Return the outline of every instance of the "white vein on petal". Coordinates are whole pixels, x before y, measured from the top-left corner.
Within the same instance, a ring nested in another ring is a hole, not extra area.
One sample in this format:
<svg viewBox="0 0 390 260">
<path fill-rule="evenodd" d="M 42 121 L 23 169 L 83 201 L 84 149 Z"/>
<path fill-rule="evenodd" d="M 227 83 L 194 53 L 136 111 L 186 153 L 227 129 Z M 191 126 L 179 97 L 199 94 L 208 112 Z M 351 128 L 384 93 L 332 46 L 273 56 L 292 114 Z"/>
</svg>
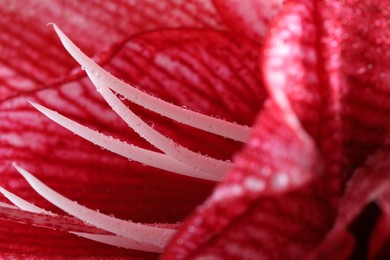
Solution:
<svg viewBox="0 0 390 260">
<path fill-rule="evenodd" d="M 138 147 L 100 133 L 82 125 L 60 114 L 41 105 L 29 101 L 36 109 L 52 120 L 60 125 L 85 139 L 110 151 L 124 157 L 144 164 L 171 172 L 192 177 L 197 178 L 215 181 L 220 181 L 223 176 L 212 175 L 199 170 L 194 169 L 164 154 L 152 151 Z"/>
<path fill-rule="evenodd" d="M 14 164 L 14 166 L 17 170 L 26 180 L 37 193 L 54 205 L 71 215 L 85 222 L 98 228 L 132 240 L 153 245 L 162 248 L 164 248 L 169 241 L 176 232 L 176 230 L 167 228 L 155 227 L 145 225 L 123 220 L 100 213 L 78 204 L 61 195 L 40 181 L 30 173 L 24 169 Z"/>
<path fill-rule="evenodd" d="M 251 131 L 250 127 L 240 125 L 192 111 L 177 106 L 147 94 L 137 89 L 130 85 L 123 82 L 106 71 L 98 65 L 81 51 L 55 24 L 52 24 L 64 47 L 70 54 L 85 70 L 89 72 L 88 75 L 94 82 L 98 81 L 122 95 L 127 99 L 145 108 L 179 122 L 226 138 L 241 142 L 245 142 L 248 138 Z"/>
</svg>

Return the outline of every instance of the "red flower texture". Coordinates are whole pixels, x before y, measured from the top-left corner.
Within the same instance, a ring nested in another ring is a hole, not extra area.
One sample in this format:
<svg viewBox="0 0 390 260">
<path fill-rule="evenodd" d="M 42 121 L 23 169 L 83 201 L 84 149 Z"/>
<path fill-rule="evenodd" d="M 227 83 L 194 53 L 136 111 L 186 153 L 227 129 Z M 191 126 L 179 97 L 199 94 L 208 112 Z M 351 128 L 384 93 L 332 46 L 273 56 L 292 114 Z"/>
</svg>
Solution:
<svg viewBox="0 0 390 260">
<path fill-rule="evenodd" d="M 160 252 L 163 259 L 207 258 L 214 259 L 312 259 L 385 258 L 389 256 L 388 127 L 387 111 L 390 66 L 389 3 L 383 0 L 346 1 L 287 1 L 282 5 L 281 1 L 192 1 L 169 1 L 100 2 L 86 1 L 77 4 L 69 1 L 3 2 L 0 39 L 1 55 L 0 151 L 1 193 L 7 197 L 1 205 L 0 253 L 5 257 L 34 257 L 39 258 L 94 257 L 156 258 Z M 54 25 L 55 32 L 42 26 L 53 20 L 67 35 Z M 70 40 L 74 41 L 92 60 L 81 52 Z M 82 67 L 76 64 L 62 47 L 60 43 Z"/>
</svg>

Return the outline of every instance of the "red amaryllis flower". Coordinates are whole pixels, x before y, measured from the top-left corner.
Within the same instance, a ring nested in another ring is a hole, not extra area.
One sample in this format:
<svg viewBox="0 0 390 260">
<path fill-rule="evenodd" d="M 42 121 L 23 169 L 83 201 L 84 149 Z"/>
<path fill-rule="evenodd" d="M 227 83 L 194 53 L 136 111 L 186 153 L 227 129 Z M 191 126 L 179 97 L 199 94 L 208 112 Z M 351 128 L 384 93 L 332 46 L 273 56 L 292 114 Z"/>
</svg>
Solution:
<svg viewBox="0 0 390 260">
<path fill-rule="evenodd" d="M 280 6 L 280 2 L 252 1 L 243 3 L 216 1 L 190 4 L 184 2 L 123 4 L 119 3 L 103 5 L 87 1 L 76 6 L 61 1 L 49 7 L 43 3 L 21 9 L 13 2 L 8 3 L 2 24 L 12 20 L 16 27 L 4 26 L 2 43 L 7 51 L 1 71 L 2 86 L 1 121 L 1 192 L 16 206 L 1 204 L 3 255 L 20 256 L 157 256 L 130 250 L 161 252 L 166 259 L 207 257 L 211 258 L 286 259 L 314 258 L 383 257 L 389 253 L 386 246 L 389 238 L 388 211 L 387 137 L 388 125 L 386 109 L 389 66 L 388 4 L 384 1 L 288 1 L 268 29 L 269 22 Z M 32 32 L 42 18 L 58 22 L 95 62 L 86 56 L 55 26 L 57 32 L 66 49 L 84 68 L 79 70 L 60 50 L 51 36 Z M 47 119 L 28 104 L 26 98 L 45 115 L 84 138 L 128 159 L 123 159 L 88 143 Z M 208 196 L 214 181 L 221 181 L 211 195 L 184 224 L 177 224 Z M 86 238 L 130 249 L 119 249 L 72 236 L 66 231 Z M 51 203 L 47 202 L 33 192 L 12 166 L 16 162 L 15 167 L 35 190 Z M 38 10 L 42 16 L 31 15 L 31 9 Z M 90 48 L 101 41 L 101 49 Z M 53 204 L 71 215 L 63 215 Z M 180 177 L 173 173 L 193 176 Z M 66 197 L 59 195 L 46 184 Z"/>
</svg>

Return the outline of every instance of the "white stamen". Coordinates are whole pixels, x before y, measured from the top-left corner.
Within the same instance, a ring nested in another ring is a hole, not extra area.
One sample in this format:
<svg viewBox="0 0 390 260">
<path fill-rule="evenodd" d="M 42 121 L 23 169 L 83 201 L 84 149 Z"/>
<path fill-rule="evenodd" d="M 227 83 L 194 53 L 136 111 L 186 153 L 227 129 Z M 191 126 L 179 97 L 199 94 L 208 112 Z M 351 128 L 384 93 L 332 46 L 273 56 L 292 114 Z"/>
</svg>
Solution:
<svg viewBox="0 0 390 260">
<path fill-rule="evenodd" d="M 123 248 L 151 252 L 161 253 L 162 249 L 159 247 L 154 246 L 149 244 L 143 243 L 122 237 L 113 235 L 97 234 L 90 233 L 69 231 L 69 233 L 92 240 L 102 243 Z M 14 194 L 8 191 L 2 187 L 0 187 L 0 192 L 15 205 L 19 208 L 26 211 L 42 214 L 53 216 L 57 215 L 34 205 Z"/>
<path fill-rule="evenodd" d="M 143 107 L 184 124 L 221 136 L 234 140 L 242 142 L 245 142 L 249 136 L 251 128 L 208 116 L 176 106 L 167 102 L 147 94 L 123 82 L 106 71 L 98 65 L 91 59 L 84 54 L 55 24 L 52 24 L 61 41 L 65 48 L 76 61 L 87 71 L 90 78 L 94 81 L 111 88 L 116 92 L 122 95 L 127 99 Z"/>
<path fill-rule="evenodd" d="M 36 213 L 39 213 L 51 215 L 54 214 L 50 212 L 36 206 L 32 204 L 21 198 L 13 193 L 10 192 L 2 187 L 0 187 L 0 193 L 1 193 L 9 200 L 15 205 L 19 208 L 23 210 Z"/>
<path fill-rule="evenodd" d="M 18 208 L 14 206 L 6 203 L 0 202 L 0 209 L 1 207 L 6 208 L 16 209 Z"/>
<path fill-rule="evenodd" d="M 155 246 L 150 244 L 137 242 L 138 241 L 128 239 L 123 237 L 110 235 L 96 234 L 80 232 L 69 232 L 78 236 L 95 241 L 106 244 L 110 245 L 127 249 L 138 250 L 148 252 L 162 253 L 163 252 L 163 248 Z"/>
<path fill-rule="evenodd" d="M 30 102 L 35 108 L 52 120 L 71 131 L 87 140 L 112 152 L 132 160 L 151 166 L 171 172 L 179 174 L 208 180 L 218 181 L 222 180 L 222 176 L 212 175 L 192 168 L 179 162 L 176 160 L 166 155 L 138 147 L 107 136 L 75 122 L 65 117 L 54 111 L 32 102 Z"/>
<path fill-rule="evenodd" d="M 176 231 L 171 229 L 148 226 L 143 224 L 139 224 L 115 218 L 95 211 L 80 205 L 59 194 L 41 182 L 28 172 L 14 164 L 14 166 L 23 177 L 24 177 L 34 190 L 51 203 L 71 215 L 99 228 L 123 237 L 143 243 L 154 245 L 163 249 Z"/>
<path fill-rule="evenodd" d="M 193 168 L 215 175 L 223 176 L 231 167 L 232 163 L 205 156 L 194 152 L 177 144 L 172 140 L 159 133 L 138 117 L 121 102 L 117 96 L 112 93 L 110 89 L 103 85 L 98 81 L 92 81 L 94 83 L 103 97 L 115 112 L 132 128 L 143 138 L 156 147 L 168 155 L 183 163 L 188 165 Z"/>
</svg>

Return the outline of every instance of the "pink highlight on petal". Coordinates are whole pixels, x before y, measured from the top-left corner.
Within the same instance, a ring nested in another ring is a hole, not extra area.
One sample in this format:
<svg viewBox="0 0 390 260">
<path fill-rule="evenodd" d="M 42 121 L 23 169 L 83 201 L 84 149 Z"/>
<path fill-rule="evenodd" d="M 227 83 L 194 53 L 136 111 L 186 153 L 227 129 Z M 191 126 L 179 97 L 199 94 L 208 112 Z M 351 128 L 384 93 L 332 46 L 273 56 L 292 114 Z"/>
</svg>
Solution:
<svg viewBox="0 0 390 260">
<path fill-rule="evenodd" d="M 92 210 L 83 206 L 81 206 L 59 194 L 41 182 L 28 172 L 14 164 L 14 166 L 18 171 L 26 180 L 37 193 L 54 205 L 71 215 L 99 228 L 123 237 L 143 243 L 150 244 L 162 248 L 167 244 L 176 231 L 172 229 L 155 227 L 135 223 L 115 218 Z"/>
<path fill-rule="evenodd" d="M 57 123 L 71 131 L 95 144 L 100 146 L 110 151 L 127 158 L 144 164 L 175 173 L 188 176 L 215 181 L 220 181 L 223 176 L 217 176 L 201 172 L 203 171 L 193 169 L 164 154 L 155 152 L 132 145 L 105 135 L 96 131 L 90 129 L 67 118 L 54 111 L 32 102 L 30 102 L 36 109 Z"/>
<path fill-rule="evenodd" d="M 184 124 L 237 141 L 245 142 L 249 136 L 251 128 L 201 114 L 174 105 L 162 100 L 149 95 L 129 85 L 124 83 L 120 80 L 107 72 L 84 54 L 55 24 L 52 24 L 61 41 L 65 48 L 70 54 L 88 73 L 92 81 L 98 81 L 122 95 L 127 99 L 145 108 L 177 121 Z"/>
</svg>

